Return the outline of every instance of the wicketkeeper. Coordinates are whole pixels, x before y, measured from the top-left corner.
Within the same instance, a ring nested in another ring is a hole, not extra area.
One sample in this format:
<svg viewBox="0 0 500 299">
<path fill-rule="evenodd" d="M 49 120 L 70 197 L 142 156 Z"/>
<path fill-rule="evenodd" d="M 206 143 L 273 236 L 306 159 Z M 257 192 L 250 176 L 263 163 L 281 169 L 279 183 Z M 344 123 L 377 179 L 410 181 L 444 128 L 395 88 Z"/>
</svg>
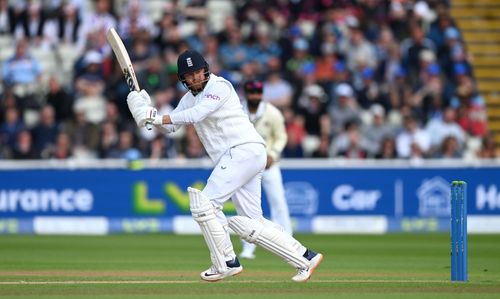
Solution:
<svg viewBox="0 0 500 299">
<path fill-rule="evenodd" d="M 190 90 L 182 98 L 176 108 L 169 115 L 158 115 L 156 108 L 152 107 L 149 95 L 143 90 L 139 92 L 131 91 L 127 97 L 128 106 L 138 126 L 143 128 L 146 123 L 151 123 L 166 133 L 173 132 L 182 125 L 193 124 L 201 141 L 210 157 L 216 165 L 202 191 L 188 187 L 192 217 L 198 222 L 209 250 L 212 266 L 201 273 L 201 279 L 208 281 L 216 281 L 241 273 L 243 269 L 236 256 L 229 236 L 228 227 L 246 241 L 257 244 L 277 255 L 297 270 L 297 274 L 291 279 L 298 282 L 307 281 L 324 256 L 305 247 L 277 225 L 262 216 L 261 199 L 261 177 L 266 165 L 267 157 L 265 143 L 245 114 L 236 91 L 230 82 L 209 72 L 209 66 L 203 57 L 195 51 L 189 50 L 179 55 L 177 63 L 179 80 Z M 238 215 L 228 220 L 222 212 L 223 204 L 230 199 L 234 201 Z"/>
</svg>

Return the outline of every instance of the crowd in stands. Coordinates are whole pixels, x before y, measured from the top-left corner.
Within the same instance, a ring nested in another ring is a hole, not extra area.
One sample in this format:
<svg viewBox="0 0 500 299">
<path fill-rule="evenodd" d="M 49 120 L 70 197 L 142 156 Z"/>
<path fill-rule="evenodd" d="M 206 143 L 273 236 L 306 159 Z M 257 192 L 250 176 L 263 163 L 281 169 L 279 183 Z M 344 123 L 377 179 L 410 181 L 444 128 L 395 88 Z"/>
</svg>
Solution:
<svg viewBox="0 0 500 299">
<path fill-rule="evenodd" d="M 148 91 L 160 113 L 169 113 L 187 90 L 176 79 L 176 57 L 189 47 L 201 52 L 209 63 L 211 72 L 230 80 L 244 99 L 241 87 L 246 80 L 257 79 L 264 81 L 264 99 L 278 107 L 285 114 L 288 142 L 283 154 L 285 158 L 326 158 L 367 159 L 494 158 L 497 154 L 494 140 L 487 127 L 485 102 L 478 92 L 466 46 L 460 31 L 450 14 L 449 2 L 442 0 L 264 0 L 246 1 L 174 0 L 170 1 L 104 0 L 16 1 L 0 0 L 0 54 L 2 87 L 0 97 L 0 159 L 139 158 L 198 158 L 207 156 L 192 126 L 168 136 L 136 127 L 126 105 L 128 88 L 105 37 L 106 30 L 116 27 L 130 53 L 141 87 Z M 470 140 L 480 141 L 472 147 Z"/>
</svg>

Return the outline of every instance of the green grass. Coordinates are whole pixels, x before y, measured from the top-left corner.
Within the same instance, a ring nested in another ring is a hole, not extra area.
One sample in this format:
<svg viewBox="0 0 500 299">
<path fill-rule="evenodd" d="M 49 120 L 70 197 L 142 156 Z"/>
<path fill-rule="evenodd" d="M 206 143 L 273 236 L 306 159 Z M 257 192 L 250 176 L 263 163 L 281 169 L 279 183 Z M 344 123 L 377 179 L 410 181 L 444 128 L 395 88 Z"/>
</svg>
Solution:
<svg viewBox="0 0 500 299">
<path fill-rule="evenodd" d="M 100 237 L 48 236 L 0 236 L 0 298 L 253 298 L 259 296 L 263 298 L 374 298 L 500 298 L 500 235 L 473 235 L 469 237 L 469 283 L 450 283 L 449 234 L 393 234 L 377 236 L 367 235 L 297 235 L 298 239 L 306 245 L 324 253 L 325 259 L 309 282 L 301 284 L 290 282 L 295 271 L 277 257 L 259 249 L 255 261 L 242 260 L 245 270 L 241 275 L 215 283 L 202 282 L 198 274 L 209 266 L 208 254 L 201 236 L 156 235 L 116 235 Z M 237 252 L 242 247 L 235 238 L 234 242 Z"/>
</svg>

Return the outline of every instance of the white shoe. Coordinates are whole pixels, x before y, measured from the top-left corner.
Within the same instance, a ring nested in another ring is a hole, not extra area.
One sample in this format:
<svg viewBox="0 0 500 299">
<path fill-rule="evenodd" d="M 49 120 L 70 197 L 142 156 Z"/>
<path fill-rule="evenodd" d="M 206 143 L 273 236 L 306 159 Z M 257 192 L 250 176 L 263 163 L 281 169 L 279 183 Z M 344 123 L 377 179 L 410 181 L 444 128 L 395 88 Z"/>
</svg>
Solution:
<svg viewBox="0 0 500 299">
<path fill-rule="evenodd" d="M 243 267 L 240 264 L 237 258 L 236 258 L 232 261 L 230 261 L 226 262 L 227 266 L 227 270 L 222 273 L 219 272 L 213 264 L 209 269 L 205 271 L 200 273 L 200 276 L 203 280 L 213 282 L 218 281 L 230 276 L 234 276 L 239 274 L 243 271 Z"/>
<path fill-rule="evenodd" d="M 323 259 L 323 255 L 319 253 L 314 253 L 312 257 L 308 260 L 310 260 L 310 266 L 307 268 L 298 269 L 298 273 L 293 277 L 292 278 L 293 281 L 298 282 L 304 282 L 308 280 L 312 275 L 314 271 L 319 265 Z"/>
<path fill-rule="evenodd" d="M 249 250 L 243 250 L 239 256 L 241 257 L 239 258 L 250 259 L 255 259 L 256 256 L 253 251 Z"/>
</svg>

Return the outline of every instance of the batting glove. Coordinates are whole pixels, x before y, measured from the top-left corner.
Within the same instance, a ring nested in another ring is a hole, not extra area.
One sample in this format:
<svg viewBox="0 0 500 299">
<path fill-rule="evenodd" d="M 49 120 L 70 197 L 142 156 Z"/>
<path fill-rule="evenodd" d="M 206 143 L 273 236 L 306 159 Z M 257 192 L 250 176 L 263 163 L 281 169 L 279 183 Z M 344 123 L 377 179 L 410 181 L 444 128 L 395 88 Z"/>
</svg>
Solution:
<svg viewBox="0 0 500 299">
<path fill-rule="evenodd" d="M 141 92 L 133 91 L 130 92 L 127 97 L 127 101 L 128 107 L 136 123 L 140 127 L 144 127 L 146 123 L 156 124 L 158 125 L 162 123 L 162 117 L 158 115 L 156 108 L 151 107 L 151 101 L 149 96 L 145 90 L 141 90 Z"/>
</svg>

